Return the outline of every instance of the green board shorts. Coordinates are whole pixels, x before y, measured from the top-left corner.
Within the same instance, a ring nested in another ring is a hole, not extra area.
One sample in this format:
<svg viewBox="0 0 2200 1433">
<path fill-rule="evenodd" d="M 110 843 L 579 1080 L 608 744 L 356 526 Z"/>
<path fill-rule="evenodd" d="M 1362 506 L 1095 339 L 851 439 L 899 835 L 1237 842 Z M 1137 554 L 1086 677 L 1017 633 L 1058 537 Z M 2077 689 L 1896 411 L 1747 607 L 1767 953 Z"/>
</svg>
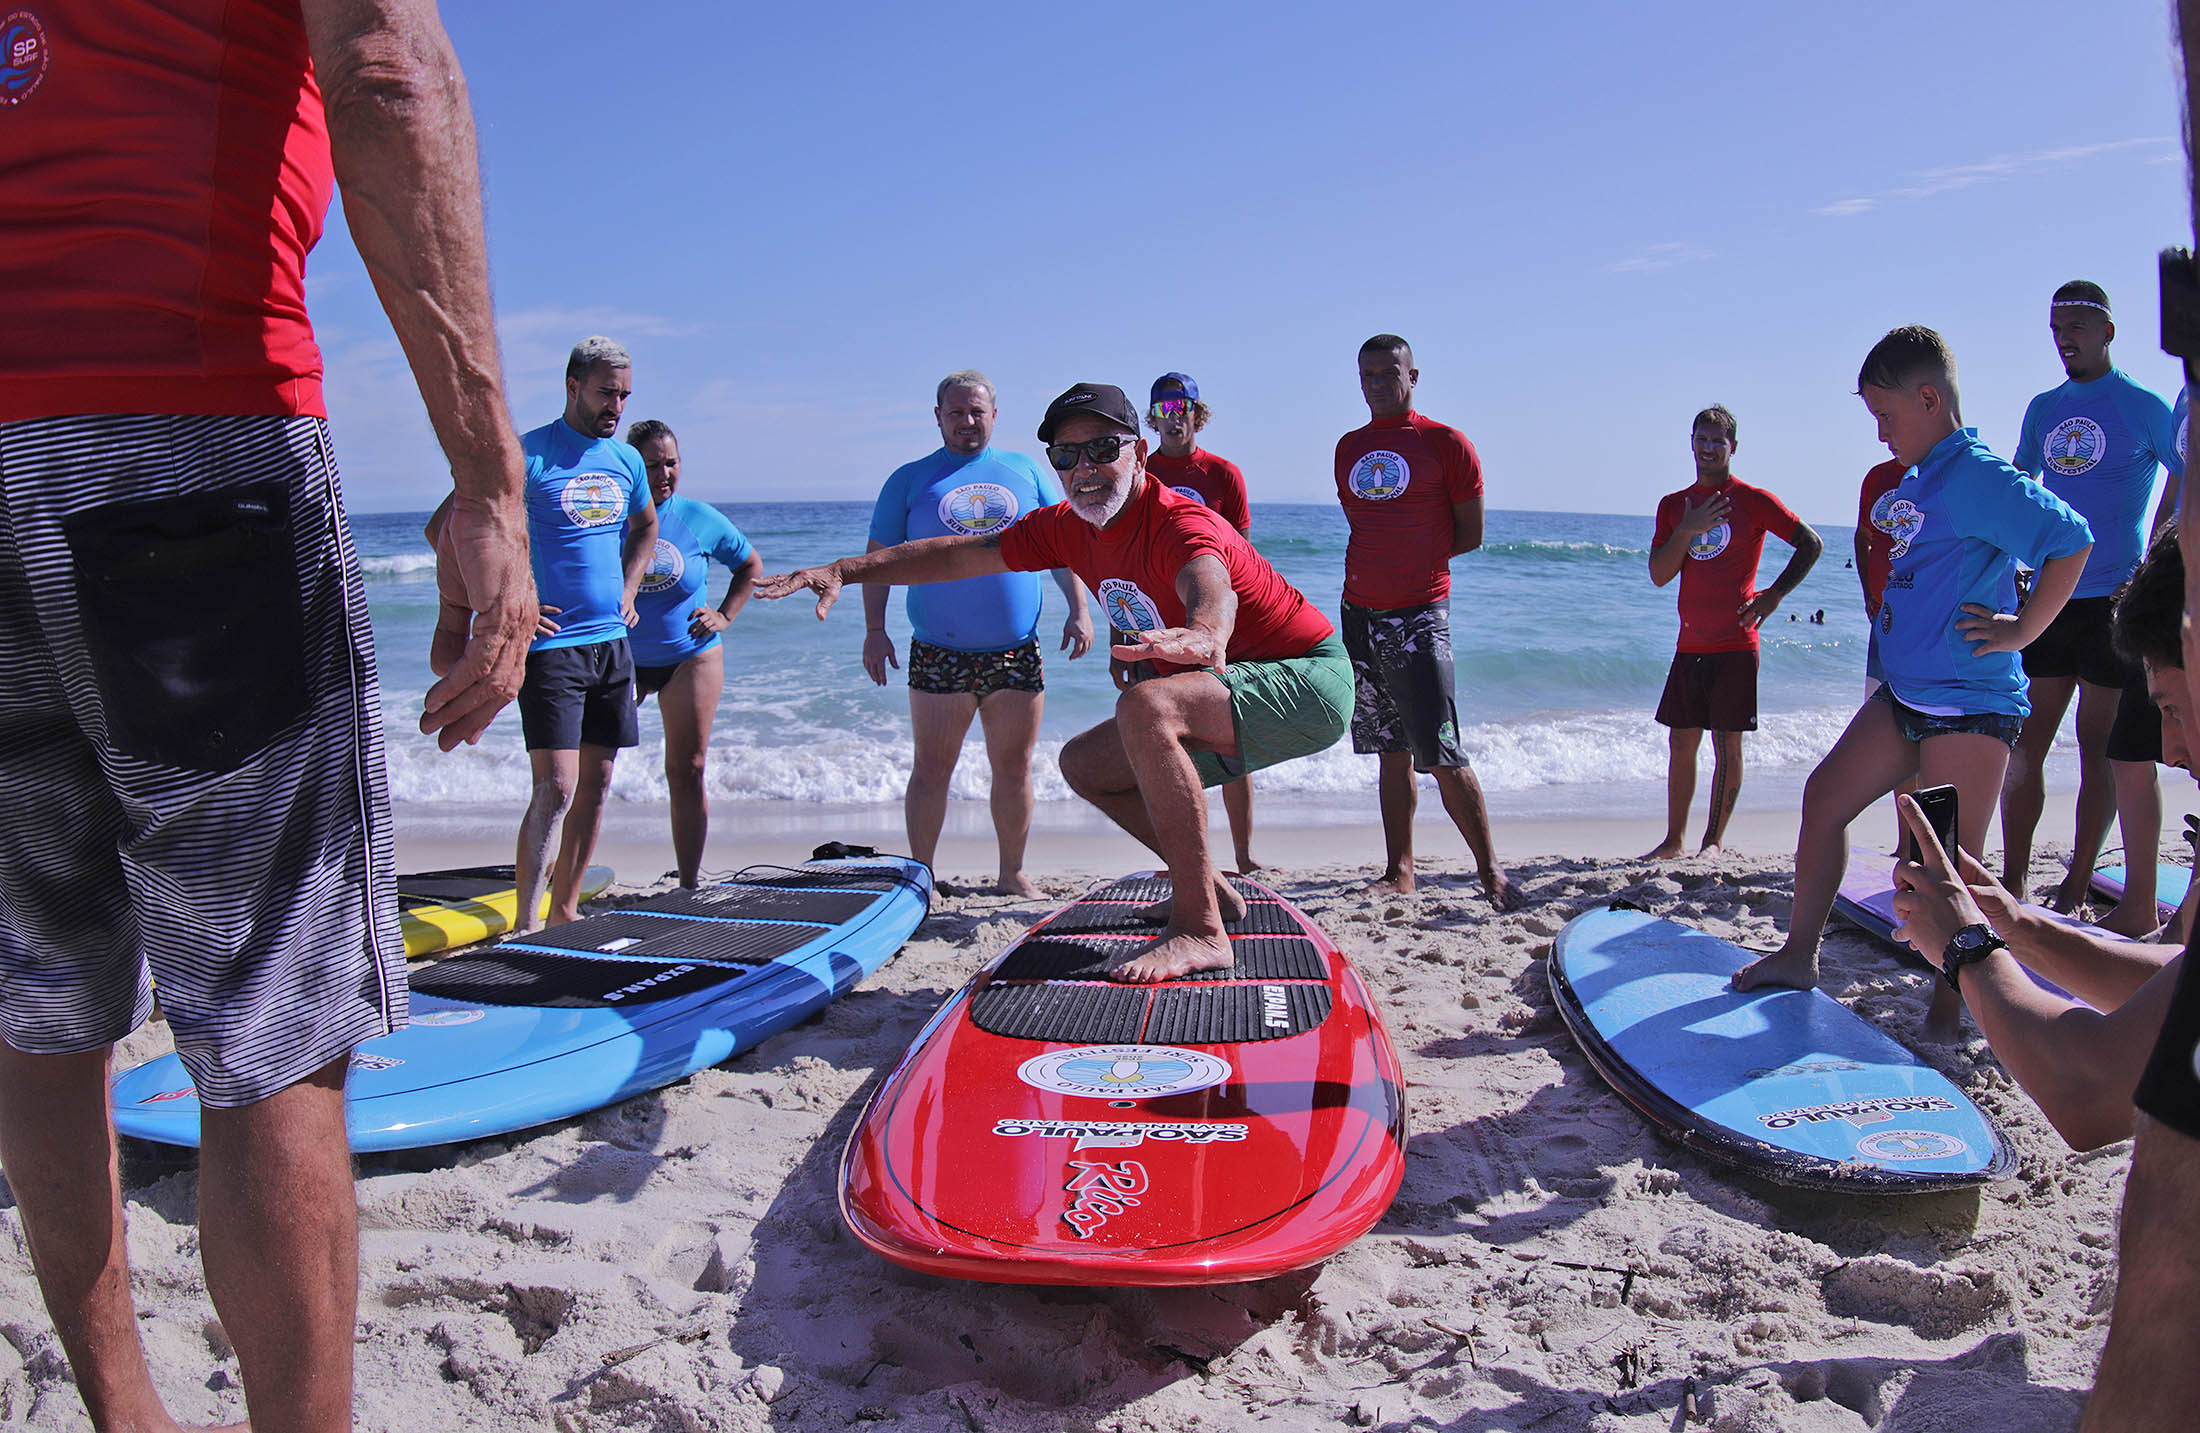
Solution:
<svg viewBox="0 0 2200 1433">
<path fill-rule="evenodd" d="M 1258 769 L 1328 749 L 1344 736 L 1349 726 L 1354 704 L 1354 675 L 1343 642 L 1332 633 L 1298 657 L 1233 663 L 1227 671 L 1214 673 L 1230 692 L 1239 756 L 1230 758 L 1211 751 L 1193 751 L 1192 756 L 1204 787 L 1223 785 Z"/>
</svg>

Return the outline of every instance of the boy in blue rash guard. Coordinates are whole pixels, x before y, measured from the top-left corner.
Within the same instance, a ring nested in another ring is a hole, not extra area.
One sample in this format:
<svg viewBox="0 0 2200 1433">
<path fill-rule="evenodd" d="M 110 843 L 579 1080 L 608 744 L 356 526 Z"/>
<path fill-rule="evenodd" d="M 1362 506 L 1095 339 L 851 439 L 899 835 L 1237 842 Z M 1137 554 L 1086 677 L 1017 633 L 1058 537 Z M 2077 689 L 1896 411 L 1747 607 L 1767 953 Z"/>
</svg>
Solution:
<svg viewBox="0 0 2200 1433">
<path fill-rule="evenodd" d="M 1990 822 L 2013 742 L 2029 707 L 2017 652 L 2047 627 L 2075 587 L 2092 547 L 2084 518 L 2031 479 L 1993 456 L 1961 421 L 1954 360 L 1937 332 L 1916 325 L 1892 331 L 1875 345 L 1859 373 L 1859 391 L 1893 457 L 1911 466 L 1888 509 L 1896 546 L 1877 622 L 1885 683 L 1862 707 L 1806 783 L 1796 857 L 1795 891 L 1788 935 L 1780 950 L 1736 972 L 1734 987 L 1815 985 L 1818 944 L 1846 866 L 1848 824 L 1866 808 L 1913 774 L 1924 785 L 1953 784 L 1958 788 L 1959 845 L 1977 855 Z M 1936 989 L 1927 1026 L 1952 1033 L 1961 1007 L 1952 988 Z M 2020 563 L 2039 570 L 2030 601 L 2016 613 L 2015 574 Z"/>
<path fill-rule="evenodd" d="M 1029 772 L 1045 700 L 1037 631 L 1042 591 L 1037 573 L 1009 573 L 912 587 L 906 599 L 913 637 L 909 658 L 909 700 L 915 747 L 904 807 L 911 855 L 929 866 L 934 862 L 953 772 L 973 715 L 981 720 L 991 769 L 991 809 L 999 852 L 998 894 L 1037 894 L 1021 867 L 1034 805 Z M 1025 454 L 990 446 L 997 413 L 994 385 L 980 372 L 964 370 L 947 375 L 937 387 L 934 414 L 943 442 L 941 449 L 890 474 L 875 505 L 867 552 L 927 537 L 1000 533 L 1033 510 L 1064 500 L 1056 476 Z M 879 686 L 899 663 L 885 625 L 889 586 L 865 586 L 864 669 Z M 1069 606 L 1061 645 L 1075 660 L 1090 649 L 1093 630 L 1082 585 L 1065 569 L 1053 573 Z"/>
<path fill-rule="evenodd" d="M 717 509 L 677 493 L 681 473 L 678 441 L 666 423 L 646 419 L 629 426 L 626 442 L 641 455 L 659 516 L 659 534 L 635 599 L 638 621 L 631 634 L 637 700 L 656 694 L 665 737 L 665 767 L 678 878 L 682 887 L 696 887 L 708 828 L 708 809 L 704 778 L 708 741 L 725 680 L 721 637 L 746 603 L 762 567 L 761 558 L 745 535 Z M 733 573 L 723 599 L 714 607 L 707 602 L 708 566 L 714 559 Z"/>
<path fill-rule="evenodd" d="M 2170 407 L 2111 365 L 2110 346 L 2116 332 L 2105 292 L 2099 285 L 2083 280 L 2063 284 L 2052 297 L 2049 327 L 2069 379 L 2032 400 L 2025 414 L 2013 462 L 2086 517 L 2097 542 L 2071 599 L 2054 622 L 2021 654 L 2033 706 L 2014 749 L 2001 807 L 2005 842 L 2003 878 L 2009 890 L 2027 892 L 2033 835 L 2045 800 L 2043 764 L 2075 692 L 2081 765 L 2072 859 L 2050 902 L 2057 911 L 2075 910 L 2085 897 L 2111 815 L 2120 815 L 2129 878 L 2124 896 L 2102 923 L 2122 933 L 2137 936 L 2156 927 L 2155 875 L 2161 813 L 2155 767 L 2161 755 L 2159 714 L 2147 697 L 2143 672 L 2117 655 L 2109 636 L 2111 596 L 2136 568 L 2148 534 L 2169 517 L 2176 485 L 2173 481 L 2148 528 L 2147 504 L 2162 468 L 2183 474 Z"/>
</svg>

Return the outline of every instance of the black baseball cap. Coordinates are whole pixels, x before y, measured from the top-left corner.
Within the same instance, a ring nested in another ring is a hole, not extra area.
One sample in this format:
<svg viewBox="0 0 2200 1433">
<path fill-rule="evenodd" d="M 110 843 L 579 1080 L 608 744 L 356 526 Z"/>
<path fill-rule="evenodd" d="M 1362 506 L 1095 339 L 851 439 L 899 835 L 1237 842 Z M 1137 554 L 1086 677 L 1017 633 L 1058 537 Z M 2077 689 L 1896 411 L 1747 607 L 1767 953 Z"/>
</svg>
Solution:
<svg viewBox="0 0 2200 1433">
<path fill-rule="evenodd" d="M 1072 386 L 1050 403 L 1037 430 L 1037 436 L 1042 443 L 1051 443 L 1058 426 L 1071 415 L 1087 414 L 1101 418 L 1132 434 L 1139 432 L 1138 414 L 1122 390 L 1114 385 L 1081 383 Z"/>
</svg>

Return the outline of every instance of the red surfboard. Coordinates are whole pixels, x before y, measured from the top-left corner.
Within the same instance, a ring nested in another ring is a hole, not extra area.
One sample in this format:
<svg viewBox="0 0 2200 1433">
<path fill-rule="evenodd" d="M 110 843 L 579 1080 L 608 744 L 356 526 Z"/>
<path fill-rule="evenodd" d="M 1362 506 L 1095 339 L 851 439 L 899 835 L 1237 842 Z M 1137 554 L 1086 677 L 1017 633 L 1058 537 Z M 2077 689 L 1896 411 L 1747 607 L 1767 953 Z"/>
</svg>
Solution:
<svg viewBox="0 0 2200 1433">
<path fill-rule="evenodd" d="M 1332 942 L 1296 908 L 1256 881 L 1230 878 L 1249 903 L 1246 918 L 1229 926 L 1237 960 L 1231 968 L 1154 985 L 1118 985 L 1101 974 L 1109 959 L 1156 933 L 1133 912 L 1169 892 L 1167 877 L 1146 874 L 1115 882 L 1056 912 L 985 968 L 936 1014 L 871 1100 L 843 1156 L 841 1212 L 858 1239 L 890 1260 L 920 1271 L 986 1281 L 1091 1285 L 1182 1285 L 1255 1280 L 1317 1263 L 1370 1229 L 1388 1207 L 1402 1177 L 1406 1129 L 1402 1072 L 1368 989 Z"/>
</svg>

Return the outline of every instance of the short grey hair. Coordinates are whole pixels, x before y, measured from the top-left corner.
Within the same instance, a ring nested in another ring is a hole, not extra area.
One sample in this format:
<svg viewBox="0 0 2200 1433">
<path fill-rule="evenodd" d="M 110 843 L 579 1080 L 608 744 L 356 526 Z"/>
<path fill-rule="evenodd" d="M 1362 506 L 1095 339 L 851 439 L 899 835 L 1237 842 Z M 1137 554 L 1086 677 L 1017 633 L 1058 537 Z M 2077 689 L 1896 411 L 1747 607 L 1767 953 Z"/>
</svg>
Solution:
<svg viewBox="0 0 2200 1433">
<path fill-rule="evenodd" d="M 632 365 L 629 353 L 623 346 L 608 337 L 594 335 L 583 339 L 574 346 L 569 357 L 566 373 L 567 380 L 581 379 L 598 366 L 631 370 Z"/>
<path fill-rule="evenodd" d="M 984 390 L 989 403 L 997 408 L 997 392 L 990 379 L 982 372 L 972 369 L 953 371 L 941 379 L 936 389 L 935 400 L 936 405 L 943 402 L 946 393 L 953 388 L 964 387 Z"/>
</svg>

